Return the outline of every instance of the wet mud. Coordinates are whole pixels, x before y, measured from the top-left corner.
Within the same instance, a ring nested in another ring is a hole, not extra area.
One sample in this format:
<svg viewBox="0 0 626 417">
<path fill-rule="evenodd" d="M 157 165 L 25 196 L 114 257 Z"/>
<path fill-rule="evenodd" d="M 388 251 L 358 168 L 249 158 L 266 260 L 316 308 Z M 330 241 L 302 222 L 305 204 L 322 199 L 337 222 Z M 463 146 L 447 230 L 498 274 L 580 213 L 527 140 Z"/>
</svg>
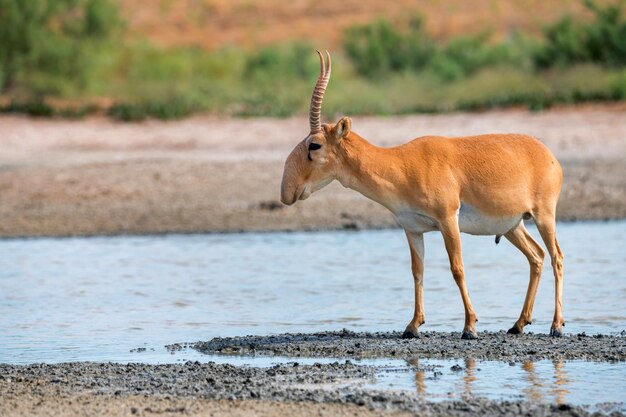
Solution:
<svg viewBox="0 0 626 417">
<path fill-rule="evenodd" d="M 462 341 L 456 333 L 423 332 L 418 339 L 402 339 L 400 332 L 380 333 L 358 333 L 344 330 L 337 332 L 218 338 L 205 342 L 166 345 L 172 354 L 185 349 L 195 349 L 206 354 L 237 355 L 277 355 L 293 357 L 293 361 L 265 367 L 237 366 L 226 364 L 192 362 L 158 365 L 79 362 L 75 363 L 16 365 L 0 364 L 0 415 L 9 416 L 41 414 L 72 415 L 88 411 L 95 414 L 136 415 L 274 415 L 278 416 L 312 413 L 319 415 L 405 415 L 454 416 L 480 415 L 495 416 L 577 416 L 600 415 L 624 416 L 624 407 L 613 404 L 578 405 L 522 400 L 495 400 L 481 397 L 428 401 L 414 391 L 372 388 L 371 382 L 377 378 L 378 366 L 354 362 L 353 358 L 375 357 L 400 359 L 423 358 L 470 358 L 516 362 L 545 359 L 558 360 L 581 360 L 610 362 L 626 360 L 626 335 L 566 335 L 558 339 L 538 334 L 510 335 L 503 333 L 481 332 L 478 340 Z M 300 357 L 340 357 L 344 359 L 323 363 L 298 363 Z M 426 365 L 422 369 L 415 365 L 417 371 L 437 373 Z M 449 372 L 460 372 L 463 367 L 456 365 Z"/>
<path fill-rule="evenodd" d="M 271 336 L 253 336 L 226 338 L 215 338 L 209 341 L 182 345 L 168 345 L 169 350 L 190 347 L 204 353 L 231 354 L 242 355 L 253 354 L 312 357 L 340 357 L 355 358 L 384 357 L 410 359 L 414 357 L 425 358 L 457 358 L 470 357 L 483 360 L 497 360 L 517 362 L 546 359 L 554 360 L 626 361 L 626 332 L 619 335 L 588 335 L 584 333 L 557 338 L 542 334 L 533 334 L 511 335 L 504 332 L 478 332 L 478 340 L 462 340 L 459 333 L 433 332 L 422 332 L 416 339 L 403 339 L 400 332 L 370 333 L 344 330 L 337 332 L 325 332 L 306 334 L 286 334 Z"/>
<path fill-rule="evenodd" d="M 72 363 L 52 365 L 43 364 L 22 366 L 0 365 L 0 395 L 3 400 L 0 409 L 0 415 L 44 414 L 48 410 L 58 408 L 71 409 L 72 404 L 91 403 L 102 403 L 102 408 L 98 412 L 111 412 L 111 404 L 117 404 L 116 414 L 156 414 L 155 408 L 149 407 L 139 409 L 132 405 L 138 396 L 148 403 L 165 399 L 170 405 L 164 411 L 174 414 L 200 415 L 202 401 L 227 401 L 231 405 L 223 415 L 232 415 L 243 402 L 252 407 L 267 407 L 272 404 L 296 404 L 296 413 L 306 413 L 310 404 L 327 404 L 337 407 L 356 407 L 352 413 L 382 415 L 399 412 L 433 416 L 467 416 L 475 413 L 490 416 L 533 415 L 587 416 L 598 411 L 584 407 L 561 404 L 537 404 L 526 401 L 495 401 L 479 398 L 471 398 L 461 401 L 426 402 L 414 393 L 401 391 L 380 391 L 361 389 L 355 382 L 365 382 L 373 377 L 375 368 L 345 361 L 328 364 L 301 365 L 296 363 L 276 365 L 269 368 L 240 367 L 224 364 L 189 362 L 182 364 L 161 365 L 94 363 Z M 31 404 L 29 410 L 24 410 L 23 403 Z M 196 411 L 191 407 L 190 398 L 196 405 Z M 624 415 L 613 410 L 612 416 Z M 352 384 L 341 384 L 348 381 Z"/>
</svg>

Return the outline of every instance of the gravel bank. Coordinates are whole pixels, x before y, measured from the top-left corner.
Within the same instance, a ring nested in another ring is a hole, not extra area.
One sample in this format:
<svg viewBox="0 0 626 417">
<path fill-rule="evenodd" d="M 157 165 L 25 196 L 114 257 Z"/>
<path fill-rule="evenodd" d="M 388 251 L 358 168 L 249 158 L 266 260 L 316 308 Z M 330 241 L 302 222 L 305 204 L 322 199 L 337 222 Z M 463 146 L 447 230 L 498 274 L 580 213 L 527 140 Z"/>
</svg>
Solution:
<svg viewBox="0 0 626 417">
<path fill-rule="evenodd" d="M 209 341 L 182 345 L 170 345 L 167 349 L 193 348 L 203 353 L 236 354 L 255 354 L 312 357 L 345 357 L 354 358 L 377 357 L 387 357 L 409 359 L 413 357 L 428 358 L 457 358 L 470 357 L 478 359 L 520 362 L 545 359 L 555 360 L 626 361 L 626 337 L 602 335 L 588 336 L 584 334 L 574 335 L 566 335 L 560 338 L 554 338 L 541 334 L 510 335 L 503 332 L 479 332 L 479 340 L 461 340 L 459 333 L 421 332 L 419 339 L 402 339 L 400 332 L 374 333 L 360 333 L 344 330 L 339 332 L 326 332 L 307 334 L 286 334 L 271 336 L 251 336 L 228 338 L 215 338 Z"/>
</svg>

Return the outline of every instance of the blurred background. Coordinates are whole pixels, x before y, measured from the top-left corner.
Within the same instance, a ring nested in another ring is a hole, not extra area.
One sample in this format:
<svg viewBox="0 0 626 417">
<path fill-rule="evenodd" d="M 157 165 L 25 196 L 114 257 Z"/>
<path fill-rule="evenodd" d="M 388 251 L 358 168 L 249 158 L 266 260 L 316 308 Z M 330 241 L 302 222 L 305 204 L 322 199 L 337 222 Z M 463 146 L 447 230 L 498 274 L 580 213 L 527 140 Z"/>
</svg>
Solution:
<svg viewBox="0 0 626 417">
<path fill-rule="evenodd" d="M 334 59 L 332 90 L 322 109 L 327 114 L 373 115 L 484 109 L 493 107 L 524 106 L 538 111 L 559 103 L 626 100 L 626 22 L 623 0 L 525 0 L 507 3 L 495 0 L 436 0 L 382 2 L 366 0 L 332 0 L 262 1 L 240 0 L 0 0 L 0 107 L 3 112 L 22 112 L 41 116 L 79 117 L 100 112 L 119 120 L 167 119 L 180 118 L 200 111 L 231 116 L 287 116 L 305 113 L 318 66 L 314 49 L 330 50 Z"/>
</svg>

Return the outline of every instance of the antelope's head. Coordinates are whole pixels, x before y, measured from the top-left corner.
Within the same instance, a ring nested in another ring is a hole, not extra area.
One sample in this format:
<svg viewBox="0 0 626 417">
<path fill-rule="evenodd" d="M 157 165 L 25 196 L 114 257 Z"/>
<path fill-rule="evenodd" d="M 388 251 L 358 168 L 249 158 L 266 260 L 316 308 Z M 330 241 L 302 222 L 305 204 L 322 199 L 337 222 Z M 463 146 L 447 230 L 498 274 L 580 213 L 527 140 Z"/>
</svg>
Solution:
<svg viewBox="0 0 626 417">
<path fill-rule="evenodd" d="M 320 60 L 320 74 L 312 94 L 309 114 L 310 134 L 296 146 L 288 157 L 285 163 L 281 187 L 281 201 L 287 205 L 293 204 L 297 201 L 306 199 L 314 192 L 319 190 L 335 179 L 338 166 L 338 150 L 341 139 L 349 134 L 351 126 L 351 120 L 345 117 L 335 124 L 326 124 L 322 125 L 320 120 L 322 100 L 331 74 L 331 63 L 330 54 L 326 52 L 327 60 L 326 64 L 321 53 L 317 50 Z"/>
</svg>

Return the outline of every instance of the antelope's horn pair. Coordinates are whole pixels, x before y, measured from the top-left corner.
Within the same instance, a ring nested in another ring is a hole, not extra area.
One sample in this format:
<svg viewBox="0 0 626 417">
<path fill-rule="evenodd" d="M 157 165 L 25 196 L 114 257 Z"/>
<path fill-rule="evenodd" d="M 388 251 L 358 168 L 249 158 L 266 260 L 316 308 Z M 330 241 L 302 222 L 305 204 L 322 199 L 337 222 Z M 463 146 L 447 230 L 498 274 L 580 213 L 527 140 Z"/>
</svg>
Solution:
<svg viewBox="0 0 626 417">
<path fill-rule="evenodd" d="M 316 83 L 311 99 L 309 116 L 310 122 L 310 133 L 314 134 L 321 131 L 321 123 L 320 119 L 321 115 L 321 108 L 324 95 L 331 73 L 331 60 L 329 52 L 326 51 L 327 62 L 325 63 L 322 53 L 319 51 L 315 51 L 318 53 L 320 60 L 320 74 Z"/>
</svg>

